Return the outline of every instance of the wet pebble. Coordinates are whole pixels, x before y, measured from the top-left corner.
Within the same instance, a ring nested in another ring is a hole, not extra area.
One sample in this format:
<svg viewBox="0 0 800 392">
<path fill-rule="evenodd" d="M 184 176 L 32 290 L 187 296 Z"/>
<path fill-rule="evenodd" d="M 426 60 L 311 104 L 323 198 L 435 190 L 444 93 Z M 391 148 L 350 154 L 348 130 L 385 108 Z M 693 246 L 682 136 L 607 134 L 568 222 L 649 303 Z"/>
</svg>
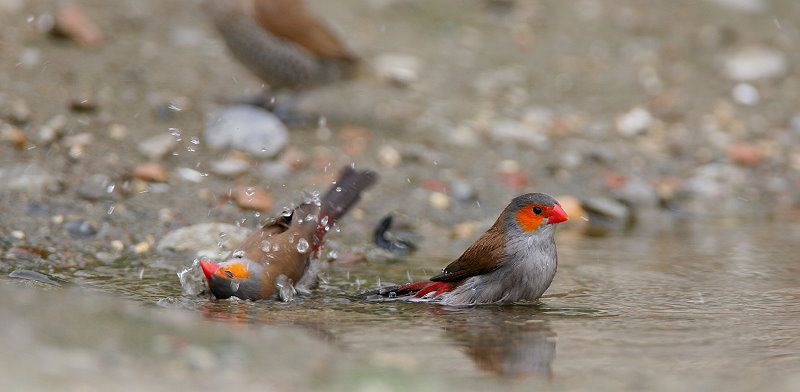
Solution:
<svg viewBox="0 0 800 392">
<path fill-rule="evenodd" d="M 95 174 L 84 178 L 83 178 L 78 188 L 78 194 L 83 198 L 89 200 L 106 200 L 115 198 L 114 191 L 115 187 L 110 177 L 103 174 Z"/>
<path fill-rule="evenodd" d="M 428 201 L 431 206 L 436 209 L 446 209 L 450 207 L 450 198 L 446 193 L 438 192 L 434 191 L 429 194 Z"/>
<path fill-rule="evenodd" d="M 729 146 L 727 150 L 728 157 L 734 162 L 740 165 L 747 166 L 752 166 L 758 164 L 762 159 L 762 155 L 757 145 L 750 143 L 736 143 Z"/>
<path fill-rule="evenodd" d="M 625 113 L 617 116 L 615 123 L 617 131 L 621 134 L 629 137 L 638 135 L 646 131 L 653 122 L 653 117 L 647 110 L 641 107 L 636 107 Z"/>
<path fill-rule="evenodd" d="M 162 183 L 167 181 L 167 175 L 166 171 L 160 164 L 152 162 L 148 162 L 139 165 L 134 169 L 132 174 L 134 178 L 149 182 L 162 182 Z"/>
<path fill-rule="evenodd" d="M 624 230 L 632 226 L 633 220 L 633 216 L 631 211 L 628 206 L 623 203 L 613 199 L 602 197 L 594 197 L 583 200 L 581 206 L 586 212 L 589 218 L 589 225 L 585 232 L 590 235 L 604 235 L 610 232 Z"/>
<path fill-rule="evenodd" d="M 206 176 L 207 175 L 199 171 L 189 168 L 176 168 L 176 172 L 180 178 L 186 181 L 194 183 L 201 183 Z"/>
<path fill-rule="evenodd" d="M 760 99 L 760 94 L 758 90 L 752 85 L 748 83 L 739 83 L 734 87 L 732 91 L 732 95 L 735 101 L 741 104 L 748 105 L 755 105 L 759 103 Z"/>
<path fill-rule="evenodd" d="M 38 136 L 39 141 L 46 144 L 54 142 L 63 135 L 65 127 L 67 123 L 67 117 L 64 115 L 56 115 L 49 120 L 39 129 Z"/>
<path fill-rule="evenodd" d="M 566 213 L 569 218 L 569 222 L 576 222 L 585 221 L 585 219 L 588 219 L 586 211 L 582 207 L 580 199 L 574 196 L 570 195 L 563 195 L 556 197 L 556 199 Z"/>
<path fill-rule="evenodd" d="M 95 99 L 93 94 L 85 93 L 80 96 L 71 99 L 69 107 L 72 111 L 77 112 L 85 113 L 86 112 L 94 112 L 98 108 L 96 99 Z"/>
<path fill-rule="evenodd" d="M 385 144 L 378 149 L 378 158 L 382 165 L 388 168 L 393 168 L 400 164 L 402 160 L 402 156 L 398 150 L 389 144 Z"/>
<path fill-rule="evenodd" d="M 764 47 L 749 47 L 740 50 L 728 56 L 723 63 L 723 72 L 730 79 L 741 82 L 745 82 L 768 78 L 775 78 L 780 77 L 786 74 L 788 67 L 786 56 L 783 53 L 776 50 Z"/>
<path fill-rule="evenodd" d="M 422 63 L 421 59 L 415 56 L 401 53 L 388 53 L 380 55 L 376 58 L 373 65 L 376 73 L 380 78 L 388 82 L 401 86 L 406 86 L 416 82 L 419 78 L 419 73 L 422 67 Z"/>
<path fill-rule="evenodd" d="M 229 148 L 246 152 L 260 158 L 270 158 L 275 156 L 288 144 L 288 131 L 286 127 L 278 118 L 268 111 L 248 105 L 236 105 L 219 109 L 208 118 L 204 134 L 206 143 L 213 148 Z"/>
<path fill-rule="evenodd" d="M 454 200 L 461 202 L 473 201 L 473 200 L 477 199 L 477 191 L 474 186 L 468 182 L 463 180 L 454 180 L 449 183 L 449 194 L 452 196 Z"/>
<path fill-rule="evenodd" d="M 250 169 L 250 163 L 245 159 L 234 157 L 229 157 L 220 160 L 211 162 L 209 169 L 211 172 L 217 175 L 231 177 L 235 177 L 246 172 L 246 171 Z"/>
<path fill-rule="evenodd" d="M 222 223 L 200 223 L 175 230 L 168 233 L 159 241 L 156 247 L 157 251 L 167 251 L 190 252 L 199 256 L 214 257 L 220 257 L 222 253 L 228 252 L 232 250 L 242 242 L 250 232 L 249 229 L 228 224 Z"/>
<path fill-rule="evenodd" d="M 27 102 L 22 99 L 12 99 L 9 106 L 7 109 L 6 117 L 11 121 L 18 124 L 25 124 L 29 122 L 32 118 L 32 112 Z"/>
<path fill-rule="evenodd" d="M 61 185 L 58 177 L 50 171 L 38 166 L 34 164 L 26 164 L 22 165 L 13 165 L 0 167 L 0 190 L 6 190 L 37 194 L 49 191 L 56 191 L 60 189 Z"/>
<path fill-rule="evenodd" d="M 269 193 L 264 189 L 252 186 L 237 186 L 232 192 L 231 197 L 240 208 L 248 210 L 263 211 L 268 211 L 273 207 L 274 203 L 273 199 Z"/>
<path fill-rule="evenodd" d="M 0 124 L 0 128 L 2 128 L 2 131 L 0 131 L 0 136 L 2 140 L 12 144 L 15 148 L 19 149 L 23 149 L 27 144 L 28 140 L 26 134 L 21 130 L 17 127 L 10 124 L 6 124 L 4 125 Z"/>
<path fill-rule="evenodd" d="M 95 48 L 101 46 L 103 42 L 103 36 L 97 25 L 88 17 L 83 9 L 77 3 L 72 2 L 61 5 L 55 16 L 55 23 L 51 32 L 57 35 L 64 36 L 73 40 L 83 47 L 90 48 Z"/>
<path fill-rule="evenodd" d="M 73 222 L 68 222 L 63 225 L 63 229 L 71 236 L 75 238 L 86 238 L 94 236 L 97 232 L 97 228 L 91 223 L 87 221 L 71 221 Z"/>
<path fill-rule="evenodd" d="M 140 142 L 137 146 L 137 150 L 143 155 L 152 160 L 158 160 L 162 158 L 178 146 L 178 142 L 174 135 L 168 134 L 160 134 L 155 136 L 149 137 Z"/>
</svg>

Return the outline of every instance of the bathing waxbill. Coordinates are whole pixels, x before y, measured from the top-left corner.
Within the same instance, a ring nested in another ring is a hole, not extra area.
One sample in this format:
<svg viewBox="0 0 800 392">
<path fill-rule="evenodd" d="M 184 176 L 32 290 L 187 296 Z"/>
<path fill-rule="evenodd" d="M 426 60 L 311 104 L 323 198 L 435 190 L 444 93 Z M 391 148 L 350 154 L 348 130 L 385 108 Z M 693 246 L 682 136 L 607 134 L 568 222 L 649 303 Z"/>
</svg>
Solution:
<svg viewBox="0 0 800 392">
<path fill-rule="evenodd" d="M 360 193 L 375 182 L 377 175 L 370 171 L 357 171 L 345 166 L 337 180 L 323 196 L 308 200 L 252 233 L 220 263 L 201 260 L 200 264 L 212 294 L 220 300 L 234 296 L 242 299 L 257 300 L 279 298 L 289 300 L 295 289 L 305 291 L 316 286 L 317 272 L 314 262 L 327 230 L 360 199 Z"/>
<path fill-rule="evenodd" d="M 529 193 L 514 198 L 491 227 L 457 259 L 444 268 L 441 273 L 426 281 L 382 288 L 361 294 L 368 299 L 386 299 L 435 302 L 448 305 L 466 305 L 537 300 L 550 285 L 557 268 L 557 256 L 554 235 L 556 224 L 567 220 L 567 215 L 557 201 L 549 195 L 538 193 Z"/>
</svg>

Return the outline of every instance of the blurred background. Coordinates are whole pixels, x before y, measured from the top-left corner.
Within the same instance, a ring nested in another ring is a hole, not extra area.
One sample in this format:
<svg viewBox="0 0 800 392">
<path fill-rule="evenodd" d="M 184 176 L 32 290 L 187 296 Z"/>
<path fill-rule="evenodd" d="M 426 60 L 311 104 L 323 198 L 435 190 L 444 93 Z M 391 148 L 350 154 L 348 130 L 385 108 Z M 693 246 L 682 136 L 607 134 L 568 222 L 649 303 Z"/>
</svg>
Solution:
<svg viewBox="0 0 800 392">
<path fill-rule="evenodd" d="M 83 376 L 110 385 L 147 371 L 159 374 L 141 385 L 266 386 L 273 389 L 414 387 L 422 389 L 541 386 L 568 389 L 602 385 L 615 389 L 798 388 L 800 345 L 796 331 L 800 281 L 795 245 L 800 236 L 800 3 L 790 0 L 626 1 L 443 0 L 306 0 L 308 7 L 359 61 L 359 71 L 317 83 L 265 89 L 265 81 L 233 55 L 213 21 L 226 12 L 197 0 L 78 1 L 0 0 L 0 271 L 33 270 L 74 282 L 83 289 L 47 292 L 3 284 L 2 314 L 12 325 L 3 346 L 23 359 L 7 368 L 6 385 L 21 388 L 84 388 Z M 330 241 L 325 285 L 312 298 L 292 304 L 214 303 L 190 289 L 175 276 L 198 254 L 218 255 L 260 223 L 297 199 L 299 190 L 325 188 L 341 165 L 378 170 L 381 178 Z M 455 257 L 490 225 L 512 197 L 531 190 L 556 195 L 571 216 L 559 232 L 560 270 L 541 307 L 470 311 L 362 303 L 350 297 L 362 289 L 427 277 Z M 388 213 L 395 213 L 396 235 L 415 242 L 417 253 L 397 256 L 371 245 L 373 228 Z M 291 335 L 304 355 L 262 353 Z M 237 369 L 264 369 L 259 360 L 283 363 L 264 374 L 241 378 Z M 169 307 L 171 317 L 118 299 Z M 278 115 L 240 102 L 255 98 Z M 212 383 L 198 375 L 222 369 Z M 298 58 L 327 68 L 327 60 Z M 88 327 L 115 320 L 112 329 Z M 82 332 L 60 332 L 59 322 Z M 255 328 L 229 329 L 242 322 Z M 328 365 L 342 355 L 344 365 Z"/>
</svg>

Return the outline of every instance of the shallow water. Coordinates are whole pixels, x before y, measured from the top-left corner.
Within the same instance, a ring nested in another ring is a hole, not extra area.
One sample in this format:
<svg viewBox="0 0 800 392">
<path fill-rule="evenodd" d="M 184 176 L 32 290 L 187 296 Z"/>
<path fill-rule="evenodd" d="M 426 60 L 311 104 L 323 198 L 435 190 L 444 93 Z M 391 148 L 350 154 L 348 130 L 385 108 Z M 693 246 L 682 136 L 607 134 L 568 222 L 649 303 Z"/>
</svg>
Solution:
<svg viewBox="0 0 800 392">
<path fill-rule="evenodd" d="M 556 279 L 539 304 L 458 308 L 393 302 L 364 302 L 355 296 L 363 289 L 425 277 L 448 260 L 426 260 L 422 254 L 392 264 L 333 265 L 323 270 L 323 284 L 313 294 L 290 303 L 270 302 L 220 301 L 183 296 L 175 273 L 181 261 L 155 263 L 171 267 L 155 268 L 143 266 L 99 268 L 76 279 L 81 283 L 140 301 L 200 311 L 205 319 L 232 325 L 292 324 L 359 356 L 376 357 L 405 369 L 468 379 L 504 378 L 542 381 L 549 384 L 590 387 L 589 381 L 635 388 L 645 385 L 742 386 L 752 385 L 797 386 L 800 367 L 800 263 L 796 253 L 800 224 L 689 226 L 681 222 L 682 230 L 588 238 L 567 230 L 558 236 L 560 263 Z"/>
</svg>

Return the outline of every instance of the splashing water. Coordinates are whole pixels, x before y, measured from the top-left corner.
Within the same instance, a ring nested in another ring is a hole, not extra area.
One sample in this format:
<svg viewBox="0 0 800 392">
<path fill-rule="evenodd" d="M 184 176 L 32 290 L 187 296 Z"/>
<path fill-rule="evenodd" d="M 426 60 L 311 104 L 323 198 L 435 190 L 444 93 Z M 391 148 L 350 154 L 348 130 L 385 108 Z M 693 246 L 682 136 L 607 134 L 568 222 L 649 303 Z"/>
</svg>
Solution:
<svg viewBox="0 0 800 392">
<path fill-rule="evenodd" d="M 267 252 L 267 253 L 271 251 L 271 243 L 267 240 L 263 240 L 261 249 L 263 252 Z"/>
<path fill-rule="evenodd" d="M 199 266 L 199 259 L 195 259 L 191 265 L 177 272 L 182 289 L 183 295 L 190 296 L 197 296 L 205 291 L 205 280 Z"/>
<path fill-rule="evenodd" d="M 245 251 L 243 250 L 238 250 L 234 252 L 233 252 L 232 256 L 235 258 L 243 258 L 245 255 Z"/>
<path fill-rule="evenodd" d="M 307 252 L 308 251 L 310 246 L 307 240 L 303 238 L 301 238 L 298 242 L 296 247 L 298 252 L 303 254 Z"/>
<path fill-rule="evenodd" d="M 248 197 L 252 197 L 255 193 L 255 187 L 247 187 L 245 193 Z"/>
</svg>

